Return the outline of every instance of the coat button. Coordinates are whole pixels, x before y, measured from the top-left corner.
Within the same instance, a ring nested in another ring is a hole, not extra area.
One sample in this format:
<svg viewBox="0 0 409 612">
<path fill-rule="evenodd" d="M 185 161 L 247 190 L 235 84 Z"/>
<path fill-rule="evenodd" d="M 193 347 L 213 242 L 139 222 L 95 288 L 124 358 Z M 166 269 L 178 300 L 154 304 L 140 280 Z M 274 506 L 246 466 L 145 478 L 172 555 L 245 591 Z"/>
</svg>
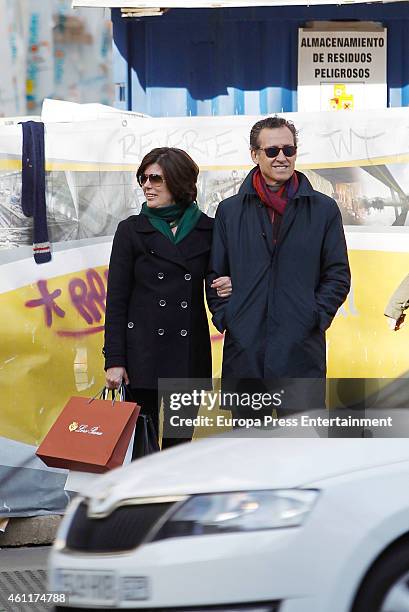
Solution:
<svg viewBox="0 0 409 612">
<path fill-rule="evenodd" d="M 159 328 L 161 329 L 158 329 L 157 334 L 161 336 L 164 335 L 165 331 L 163 328 Z"/>
<path fill-rule="evenodd" d="M 187 309 L 188 303 L 186 301 L 182 301 L 180 304 L 181 307 L 185 309 L 186 307 Z"/>
<path fill-rule="evenodd" d="M 183 329 L 180 331 L 180 335 L 184 337 L 187 336 L 188 333 L 187 330 Z"/>
<path fill-rule="evenodd" d="M 191 275 L 190 273 L 186 273 L 184 277 L 186 281 L 190 281 L 191 279 Z"/>
<path fill-rule="evenodd" d="M 162 307 L 166 306 L 166 301 L 162 299 L 159 301 L 159 305 Z"/>
<path fill-rule="evenodd" d="M 157 275 L 158 279 L 162 280 L 164 278 L 164 274 L 163 272 L 159 272 Z"/>
<path fill-rule="evenodd" d="M 132 329 L 134 327 L 134 323 L 130 321 L 129 323 L 128 321 L 128 325 L 127 325 L 129 329 Z"/>
</svg>

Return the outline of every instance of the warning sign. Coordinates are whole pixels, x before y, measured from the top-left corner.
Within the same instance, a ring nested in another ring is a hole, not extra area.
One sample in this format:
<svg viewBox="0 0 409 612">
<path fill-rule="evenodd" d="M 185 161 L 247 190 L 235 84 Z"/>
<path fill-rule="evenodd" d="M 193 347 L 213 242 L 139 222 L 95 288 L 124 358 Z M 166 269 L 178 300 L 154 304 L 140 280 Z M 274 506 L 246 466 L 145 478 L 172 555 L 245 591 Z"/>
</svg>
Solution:
<svg viewBox="0 0 409 612">
<path fill-rule="evenodd" d="M 386 28 L 380 28 L 374 31 L 317 31 L 310 29 L 299 29 L 298 77 L 298 110 L 348 110 L 377 109 L 386 107 L 387 99 L 386 76 Z"/>
</svg>

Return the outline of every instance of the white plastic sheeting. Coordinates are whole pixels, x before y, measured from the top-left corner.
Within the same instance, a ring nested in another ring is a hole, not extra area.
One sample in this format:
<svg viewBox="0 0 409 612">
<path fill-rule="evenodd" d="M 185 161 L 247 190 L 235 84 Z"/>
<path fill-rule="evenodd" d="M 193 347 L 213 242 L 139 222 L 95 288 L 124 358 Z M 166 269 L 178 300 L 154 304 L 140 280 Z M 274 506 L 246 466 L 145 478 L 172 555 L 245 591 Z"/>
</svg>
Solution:
<svg viewBox="0 0 409 612">
<path fill-rule="evenodd" d="M 101 8 L 93 10 L 72 10 L 70 0 L 3 0 L 0 4 L 0 55 L 2 59 L 2 77 L 0 83 L 0 116 L 15 116 L 40 113 L 42 102 L 45 97 L 64 99 L 76 102 L 98 102 L 111 105 L 113 98 L 112 71 L 111 67 L 112 47 L 111 23 L 107 11 Z"/>
</svg>

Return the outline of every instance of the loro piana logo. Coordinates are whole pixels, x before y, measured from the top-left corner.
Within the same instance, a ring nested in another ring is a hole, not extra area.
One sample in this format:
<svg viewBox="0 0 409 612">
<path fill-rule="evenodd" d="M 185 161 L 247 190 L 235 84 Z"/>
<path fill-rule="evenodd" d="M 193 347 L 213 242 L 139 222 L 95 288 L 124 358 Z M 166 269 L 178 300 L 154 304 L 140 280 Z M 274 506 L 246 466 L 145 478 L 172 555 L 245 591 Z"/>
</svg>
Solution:
<svg viewBox="0 0 409 612">
<path fill-rule="evenodd" d="M 78 422 L 74 421 L 68 426 L 68 428 L 70 432 L 81 433 L 100 436 L 103 435 L 103 432 L 99 430 L 99 426 L 94 426 L 90 427 L 86 424 L 79 424 Z"/>
</svg>

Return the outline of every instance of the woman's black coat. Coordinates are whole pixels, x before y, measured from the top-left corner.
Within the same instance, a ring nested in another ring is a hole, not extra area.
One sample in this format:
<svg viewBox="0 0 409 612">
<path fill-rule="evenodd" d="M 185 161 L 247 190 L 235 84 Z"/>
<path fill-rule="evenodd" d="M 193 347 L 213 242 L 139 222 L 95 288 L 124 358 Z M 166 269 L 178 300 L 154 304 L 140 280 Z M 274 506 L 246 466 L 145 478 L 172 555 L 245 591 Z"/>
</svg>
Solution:
<svg viewBox="0 0 409 612">
<path fill-rule="evenodd" d="M 116 366 L 126 367 L 132 388 L 157 388 L 158 378 L 211 378 L 211 347 L 207 316 L 204 301 L 204 280 L 207 272 L 212 236 L 213 220 L 202 214 L 197 224 L 187 237 L 176 245 L 154 228 L 143 214 L 130 217 L 119 224 L 114 238 L 109 268 L 105 329 L 105 369 Z"/>
</svg>

